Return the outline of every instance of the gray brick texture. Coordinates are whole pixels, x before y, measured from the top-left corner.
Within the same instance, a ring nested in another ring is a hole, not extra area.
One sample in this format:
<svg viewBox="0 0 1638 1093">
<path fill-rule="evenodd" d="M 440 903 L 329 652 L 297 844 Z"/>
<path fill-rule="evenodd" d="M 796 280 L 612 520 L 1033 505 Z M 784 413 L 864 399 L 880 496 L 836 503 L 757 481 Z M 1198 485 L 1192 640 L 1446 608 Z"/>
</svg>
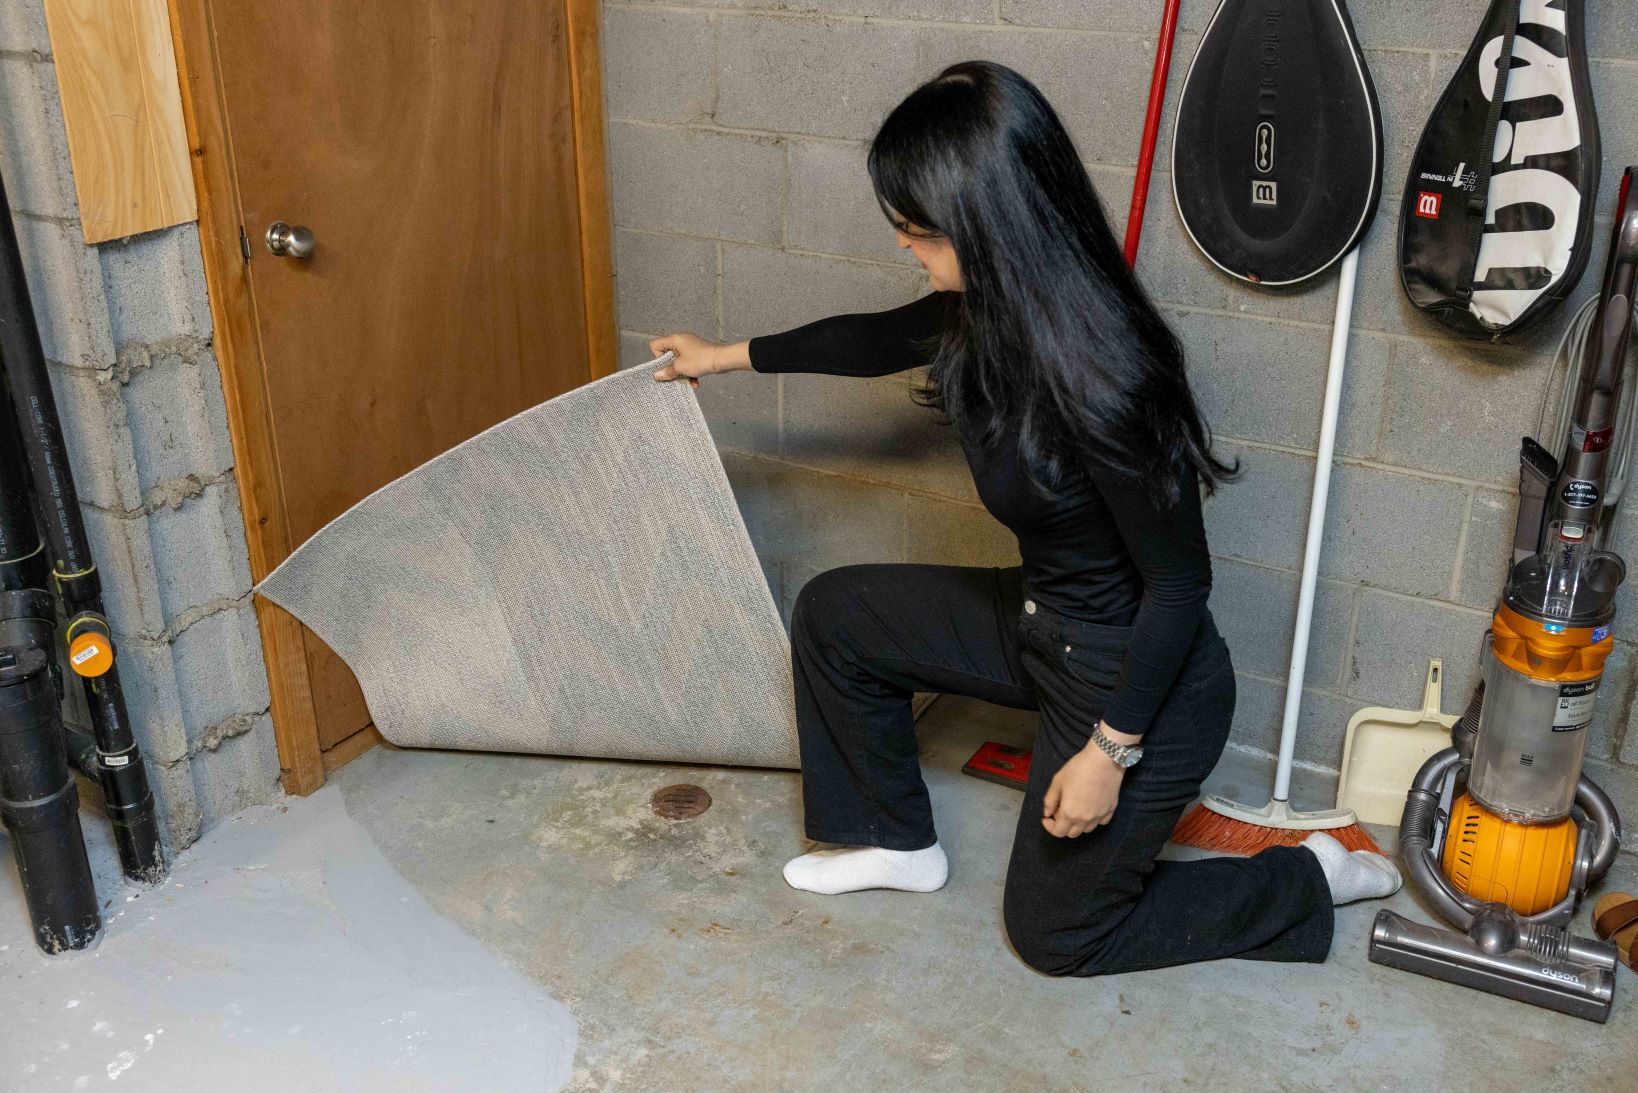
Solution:
<svg viewBox="0 0 1638 1093">
<path fill-rule="evenodd" d="M 30 50 L 26 52 L 0 52 L 0 105 L 5 111 L 8 125 L 0 139 L 0 169 L 5 175 L 8 199 L 14 210 L 71 220 L 77 212 L 70 170 L 65 128 L 55 87 L 55 65 Z M 15 21 L 19 7 L 28 8 L 15 2 L 5 5 L 0 20 Z M 10 50 L 9 35 L 23 29 L 0 25 L 0 33 L 7 33 L 7 39 L 0 39 L 0 49 Z"/>
<path fill-rule="evenodd" d="M 32 55 L 37 58 L 48 59 L 51 52 L 43 5 L 39 0 L 17 0 L 0 8 L 0 52 L 13 52 Z"/>
<path fill-rule="evenodd" d="M 145 754 L 167 838 L 178 847 L 237 809 L 277 798 L 279 766 L 268 709 L 267 681 L 250 596 L 250 573 L 220 375 L 214 355 L 198 234 L 192 224 L 94 246 L 83 244 L 55 76 L 39 0 L 13 0 L 0 10 L 0 159 L 90 541 L 98 562 L 132 721 Z M 85 706 L 76 694 L 64 707 L 67 720 L 85 727 Z"/>
<path fill-rule="evenodd" d="M 729 339 L 768 333 L 840 311 L 890 308 L 926 289 L 920 272 L 897 247 L 873 197 L 863 163 L 870 136 L 897 100 L 945 64 L 977 56 L 1006 62 L 1035 80 L 1065 120 L 1118 235 L 1124 228 L 1161 5 L 1143 0 L 813 0 L 799 5 L 738 0 L 606 1 L 605 33 L 611 58 L 677 57 L 663 85 L 631 60 L 607 66 L 626 364 L 637 361 L 658 324 Z M 1408 307 L 1399 288 L 1394 252 L 1401 179 L 1426 117 L 1475 30 L 1483 5 L 1377 0 L 1350 5 L 1383 103 L 1388 151 L 1383 205 L 1364 245 L 1298 753 L 1301 762 L 1335 769 L 1348 717 L 1364 705 L 1417 706 L 1427 658 L 1446 663 L 1445 709 L 1460 710 L 1476 677 L 1478 648 L 1505 571 L 1514 516 L 1517 438 L 1534 429 L 1553 348 L 1574 307 L 1595 291 L 1602 241 L 1575 297 L 1543 327 L 1504 346 L 1455 339 Z M 1242 675 L 1235 746 L 1272 751 L 1278 730 L 1336 289 L 1332 275 L 1292 292 L 1258 293 L 1216 272 L 1185 238 L 1172 203 L 1166 149 L 1180 81 L 1216 0 L 1186 0 L 1137 271 L 1185 344 L 1192 381 L 1224 453 L 1241 459 L 1245 474 L 1206 505 L 1214 565 L 1213 607 Z M 825 567 L 870 559 L 1002 566 L 1016 561 L 1016 543 L 978 506 L 958 448 L 932 415 L 910 403 L 904 381 L 734 376 L 708 380 L 699 392 L 778 599 L 787 610 L 805 581 Z M 1589 4 L 1594 82 L 1604 133 L 1607 184 L 1638 157 L 1638 20 L 1623 4 Z M 1590 745 L 1608 778 L 1638 778 L 1638 729 L 1632 729 L 1632 630 L 1623 630 Z M 1623 545 L 1638 549 L 1638 516 L 1622 524 Z M 1638 586 L 1622 595 L 1625 617 L 1638 619 Z"/>
</svg>

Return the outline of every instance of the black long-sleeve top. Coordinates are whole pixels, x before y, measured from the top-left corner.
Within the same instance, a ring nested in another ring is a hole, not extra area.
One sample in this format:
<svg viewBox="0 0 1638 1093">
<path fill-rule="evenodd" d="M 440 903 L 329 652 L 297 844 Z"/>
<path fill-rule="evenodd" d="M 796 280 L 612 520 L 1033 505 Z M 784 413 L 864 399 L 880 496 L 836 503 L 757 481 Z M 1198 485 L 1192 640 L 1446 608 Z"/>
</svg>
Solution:
<svg viewBox="0 0 1638 1093">
<path fill-rule="evenodd" d="M 1142 735 L 1148 728 L 1188 655 L 1210 592 L 1211 574 L 1196 477 L 1191 472 L 1181 484 L 1180 501 L 1169 505 L 1152 485 L 1112 469 L 1088 474 L 1050 496 L 1033 486 L 1013 430 L 986 446 L 964 436 L 961 440 L 981 499 L 991 514 L 1018 537 L 1026 595 L 1047 609 L 1080 621 L 1133 628 L 1118 684 L 1105 709 L 1104 720 L 1116 731 Z M 801 372 L 864 377 L 885 375 L 924 365 L 957 296 L 936 292 L 906 306 L 884 312 L 836 316 L 782 333 L 751 339 L 749 347 L 752 368 L 764 373 Z"/>
</svg>

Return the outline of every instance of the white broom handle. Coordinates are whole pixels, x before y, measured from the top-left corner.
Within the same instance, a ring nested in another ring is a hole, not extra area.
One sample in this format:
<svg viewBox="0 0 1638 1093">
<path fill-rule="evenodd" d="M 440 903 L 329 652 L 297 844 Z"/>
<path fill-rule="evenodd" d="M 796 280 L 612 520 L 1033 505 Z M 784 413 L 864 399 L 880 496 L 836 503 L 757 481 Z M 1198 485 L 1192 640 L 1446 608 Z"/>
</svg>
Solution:
<svg viewBox="0 0 1638 1093">
<path fill-rule="evenodd" d="M 1288 801 L 1297 730 L 1329 492 L 1336 433 L 1357 277 L 1358 248 L 1346 255 L 1341 266 L 1324 401 L 1301 574 L 1299 597 L 1283 715 L 1274 797 L 1278 801 Z"/>
</svg>

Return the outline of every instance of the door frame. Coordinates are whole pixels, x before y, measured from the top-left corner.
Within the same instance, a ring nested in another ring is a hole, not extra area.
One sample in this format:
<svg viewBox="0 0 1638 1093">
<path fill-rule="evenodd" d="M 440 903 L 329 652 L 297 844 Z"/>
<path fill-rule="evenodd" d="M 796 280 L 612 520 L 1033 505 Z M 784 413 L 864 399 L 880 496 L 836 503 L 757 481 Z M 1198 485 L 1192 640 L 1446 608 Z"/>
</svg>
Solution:
<svg viewBox="0 0 1638 1093">
<path fill-rule="evenodd" d="M 198 202 L 199 232 L 217 363 L 220 368 L 253 581 L 260 581 L 294 550 L 285 513 L 263 355 L 241 234 L 243 221 L 215 39 L 211 0 L 169 0 L 172 30 Z M 566 11 L 587 340 L 591 379 L 614 372 L 617 358 L 612 241 L 599 42 L 599 0 L 562 0 Z M 321 750 L 302 627 L 293 616 L 259 596 L 255 603 L 269 684 L 271 713 L 286 792 L 303 796 L 323 786 L 327 774 L 382 739 L 373 726 L 326 751 Z"/>
</svg>

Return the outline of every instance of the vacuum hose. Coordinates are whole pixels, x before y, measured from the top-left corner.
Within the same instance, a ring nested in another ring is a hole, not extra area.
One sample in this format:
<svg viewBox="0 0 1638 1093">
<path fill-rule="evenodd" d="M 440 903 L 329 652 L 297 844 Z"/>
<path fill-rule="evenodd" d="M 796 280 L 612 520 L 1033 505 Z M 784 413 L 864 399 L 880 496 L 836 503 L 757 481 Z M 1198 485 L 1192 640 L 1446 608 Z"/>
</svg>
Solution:
<svg viewBox="0 0 1638 1093">
<path fill-rule="evenodd" d="M 1605 874 L 1614 862 L 1620 848 L 1621 826 L 1618 814 L 1612 801 L 1603 789 L 1584 775 L 1579 780 L 1576 795 L 1576 803 L 1586 815 L 1596 832 L 1597 841 L 1592 854 L 1589 869 L 1589 880 L 1597 880 Z"/>
<path fill-rule="evenodd" d="M 1467 707 L 1452 728 L 1452 744 L 1460 753 L 1464 761 L 1471 759 L 1478 728 L 1482 718 L 1484 699 L 1484 682 L 1481 678 L 1476 685 Z"/>
<path fill-rule="evenodd" d="M 33 485 L 33 498 L 65 616 L 105 625 L 98 573 L 88 544 L 5 189 L 0 178 L 0 385 L 8 386 L 13 417 Z M 99 753 L 98 774 L 125 874 L 132 879 L 153 884 L 164 876 L 165 866 L 152 797 L 141 756 L 130 725 L 116 665 L 110 661 L 98 676 L 82 676 Z"/>
<path fill-rule="evenodd" d="M 1400 828 L 1398 844 L 1402 865 L 1417 888 L 1431 900 L 1442 917 L 1465 932 L 1483 904 L 1460 892 L 1448 883 L 1435 857 L 1432 844 L 1434 823 L 1445 778 L 1463 759 L 1453 746 L 1430 757 L 1419 770 L 1408 793 Z"/>
</svg>

